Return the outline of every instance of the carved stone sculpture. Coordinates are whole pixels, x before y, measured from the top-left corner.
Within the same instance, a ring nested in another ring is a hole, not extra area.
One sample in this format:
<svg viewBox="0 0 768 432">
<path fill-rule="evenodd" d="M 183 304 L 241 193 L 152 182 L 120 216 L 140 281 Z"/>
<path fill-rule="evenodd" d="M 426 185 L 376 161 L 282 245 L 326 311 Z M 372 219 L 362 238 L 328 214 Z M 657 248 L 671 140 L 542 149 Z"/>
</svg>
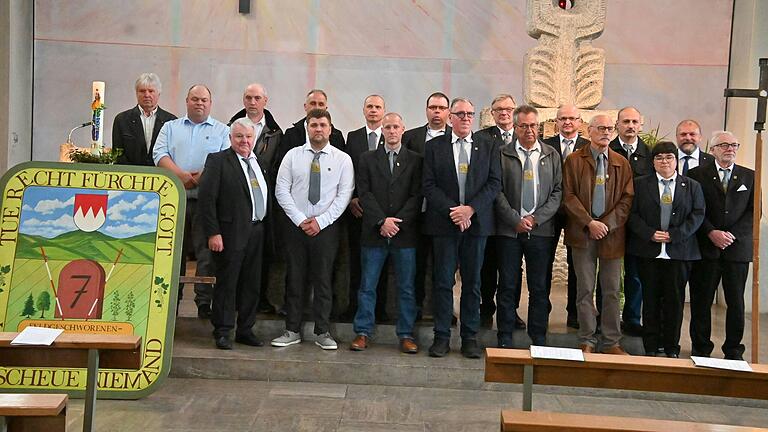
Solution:
<svg viewBox="0 0 768 432">
<path fill-rule="evenodd" d="M 539 45 L 526 52 L 524 83 L 524 97 L 527 103 L 534 106 L 552 108 L 567 103 L 572 103 L 580 108 L 589 109 L 596 107 L 601 101 L 603 88 L 605 57 L 604 50 L 592 46 L 591 41 L 601 35 L 604 28 L 606 13 L 606 0 L 579 0 L 574 2 L 571 9 L 565 10 L 558 7 L 553 0 L 527 0 L 527 33 L 539 41 Z"/>
</svg>

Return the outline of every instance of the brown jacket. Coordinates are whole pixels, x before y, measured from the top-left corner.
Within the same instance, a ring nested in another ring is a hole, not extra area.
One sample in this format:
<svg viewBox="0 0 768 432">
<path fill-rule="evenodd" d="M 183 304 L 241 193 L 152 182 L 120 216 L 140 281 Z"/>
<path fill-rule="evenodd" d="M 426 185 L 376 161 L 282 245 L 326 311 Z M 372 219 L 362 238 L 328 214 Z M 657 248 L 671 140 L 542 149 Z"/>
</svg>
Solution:
<svg viewBox="0 0 768 432">
<path fill-rule="evenodd" d="M 566 160 L 563 172 L 563 202 L 568 218 L 565 230 L 565 243 L 569 246 L 577 248 L 586 248 L 589 240 L 589 232 L 587 225 L 594 219 L 591 215 L 591 202 L 595 181 L 596 163 L 590 149 L 592 145 L 586 145 L 571 154 Z M 606 224 L 609 230 L 608 234 L 598 242 L 598 257 L 608 259 L 622 258 L 625 250 L 625 225 L 629 216 L 634 195 L 633 180 L 633 173 L 628 161 L 619 154 L 609 149 L 606 173 L 606 205 L 605 212 L 598 220 Z"/>
</svg>

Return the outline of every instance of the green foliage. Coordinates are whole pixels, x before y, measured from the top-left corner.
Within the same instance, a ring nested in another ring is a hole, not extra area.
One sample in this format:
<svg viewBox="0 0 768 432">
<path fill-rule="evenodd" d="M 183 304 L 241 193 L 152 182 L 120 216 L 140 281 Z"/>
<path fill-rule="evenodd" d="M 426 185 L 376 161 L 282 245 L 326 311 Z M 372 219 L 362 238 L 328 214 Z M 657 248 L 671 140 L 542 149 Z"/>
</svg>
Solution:
<svg viewBox="0 0 768 432">
<path fill-rule="evenodd" d="M 16 258 L 35 259 L 41 259 L 40 246 L 44 247 L 47 255 L 50 260 L 68 261 L 85 258 L 103 262 L 113 262 L 119 250 L 123 249 L 123 253 L 120 259 L 120 264 L 153 264 L 153 259 L 155 248 L 155 232 L 143 234 L 123 239 L 114 238 L 98 231 L 87 233 L 78 230 L 62 234 L 52 239 L 40 236 L 18 233 Z"/>
<path fill-rule="evenodd" d="M 118 316 L 122 308 L 121 304 L 121 300 L 118 291 L 114 291 L 110 304 L 110 310 L 112 317 L 113 321 L 118 321 Z"/>
<path fill-rule="evenodd" d="M 109 151 L 103 151 L 98 156 L 91 153 L 87 150 L 74 149 L 69 153 L 69 157 L 72 162 L 85 163 L 114 164 L 119 156 L 123 153 L 122 149 L 113 149 Z"/>
<path fill-rule="evenodd" d="M 4 292 L 4 289 L 2 288 L 1 287 L 6 285 L 6 276 L 10 271 L 11 265 L 1 266 L 0 269 L 0 293 Z"/>
<path fill-rule="evenodd" d="M 37 312 L 34 305 L 34 299 L 31 293 L 30 293 L 26 301 L 25 302 L 23 311 L 20 316 L 26 316 L 24 317 L 29 318 Z"/>
<path fill-rule="evenodd" d="M 129 322 L 132 318 L 135 309 L 135 297 L 133 291 L 129 291 L 126 297 L 125 302 L 125 309 L 124 311 L 127 319 Z"/>
<path fill-rule="evenodd" d="M 657 124 L 656 128 L 651 130 L 647 132 L 641 132 L 637 135 L 648 145 L 649 148 L 653 148 L 659 141 L 663 141 L 667 139 L 667 135 L 659 136 L 660 130 L 660 126 L 661 125 Z"/>
<path fill-rule="evenodd" d="M 153 292 L 157 297 L 154 302 L 156 307 L 161 308 L 163 304 L 162 299 L 168 294 L 168 290 L 170 286 L 169 282 L 165 282 L 163 278 L 159 276 L 155 276 L 154 283 L 155 287 Z"/>
<path fill-rule="evenodd" d="M 46 290 L 47 291 L 43 291 L 38 295 L 36 303 L 37 308 L 41 313 L 40 319 L 44 319 L 45 317 L 44 315 L 46 311 L 50 310 L 51 304 L 51 297 L 50 293 Z"/>
</svg>

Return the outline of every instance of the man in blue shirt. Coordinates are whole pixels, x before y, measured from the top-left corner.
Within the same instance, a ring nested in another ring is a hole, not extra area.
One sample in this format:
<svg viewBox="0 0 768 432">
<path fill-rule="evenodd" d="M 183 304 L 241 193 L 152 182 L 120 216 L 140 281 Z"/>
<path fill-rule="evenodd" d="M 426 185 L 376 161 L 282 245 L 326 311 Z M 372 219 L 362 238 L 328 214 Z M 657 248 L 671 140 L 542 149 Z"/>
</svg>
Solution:
<svg viewBox="0 0 768 432">
<path fill-rule="evenodd" d="M 170 170 L 181 179 L 186 190 L 187 196 L 186 214 L 184 232 L 181 276 L 186 272 L 186 258 L 190 250 L 194 250 L 197 261 L 196 276 L 213 276 L 211 252 L 207 249 L 207 239 L 195 220 L 198 194 L 198 182 L 208 154 L 220 151 L 229 147 L 229 128 L 224 124 L 210 117 L 211 103 L 211 92 L 205 85 L 197 84 L 190 88 L 186 98 L 187 116 L 165 123 L 159 133 L 153 152 L 153 160 L 156 165 Z M 211 315 L 212 286 L 208 284 L 195 284 L 195 300 L 200 318 L 208 319 Z M 180 284 L 178 300 L 181 300 L 183 288 Z"/>
</svg>

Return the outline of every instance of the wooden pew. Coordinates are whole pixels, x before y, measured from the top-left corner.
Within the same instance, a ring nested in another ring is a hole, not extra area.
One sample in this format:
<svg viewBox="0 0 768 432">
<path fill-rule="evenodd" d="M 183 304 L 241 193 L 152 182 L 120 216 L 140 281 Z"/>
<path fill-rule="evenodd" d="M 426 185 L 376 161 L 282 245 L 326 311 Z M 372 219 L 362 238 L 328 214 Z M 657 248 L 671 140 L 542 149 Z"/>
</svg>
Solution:
<svg viewBox="0 0 768 432">
<path fill-rule="evenodd" d="M 751 373 L 696 367 L 690 359 L 678 359 L 655 357 L 624 356 L 584 353 L 586 362 L 540 359 L 531 358 L 530 351 L 486 348 L 485 382 L 523 383 L 523 410 L 530 411 L 532 407 L 532 384 L 679 393 L 768 400 L 768 365 L 753 364 Z"/>
<path fill-rule="evenodd" d="M 0 430 L 5 426 L 8 432 L 66 432 L 66 409 L 68 398 L 67 394 L 0 394 Z"/>
<path fill-rule="evenodd" d="M 751 427 L 711 424 L 664 420 L 631 418 L 623 417 L 544 412 L 518 411 L 506 410 L 501 412 L 501 432 L 516 432 L 520 431 L 533 432 L 606 432 L 610 431 L 627 432 L 748 432 L 768 431 L 768 429 Z"/>
<path fill-rule="evenodd" d="M 0 366 L 35 367 L 87 368 L 83 430 L 89 432 L 93 431 L 93 418 L 97 392 L 98 366 L 111 369 L 124 369 L 139 370 L 142 364 L 141 345 L 141 337 L 132 335 L 87 334 L 62 333 L 51 346 L 42 346 L 11 345 L 11 341 L 19 334 L 15 332 L 0 332 Z"/>
</svg>

